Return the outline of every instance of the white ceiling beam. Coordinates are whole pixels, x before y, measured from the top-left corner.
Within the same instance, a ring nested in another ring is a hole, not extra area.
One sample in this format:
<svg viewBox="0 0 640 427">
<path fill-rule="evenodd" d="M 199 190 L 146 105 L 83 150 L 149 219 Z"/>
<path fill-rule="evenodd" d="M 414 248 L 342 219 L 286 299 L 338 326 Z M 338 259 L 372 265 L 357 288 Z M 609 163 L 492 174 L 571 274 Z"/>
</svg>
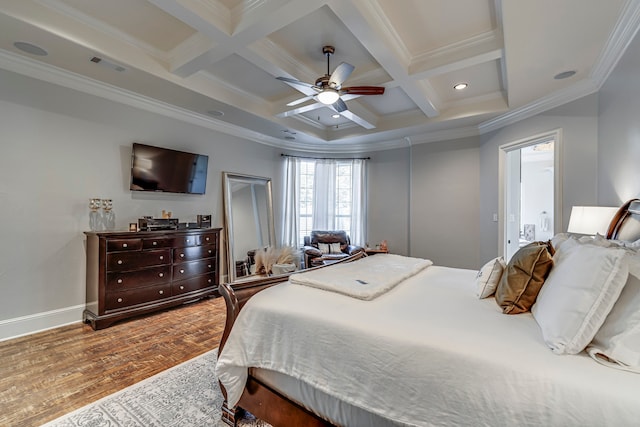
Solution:
<svg viewBox="0 0 640 427">
<path fill-rule="evenodd" d="M 409 75 L 415 79 L 423 79 L 474 66 L 483 63 L 502 59 L 504 52 L 501 40 L 497 36 L 496 32 L 492 31 L 483 35 L 470 39 L 423 54 L 413 59 L 409 67 Z"/>
<path fill-rule="evenodd" d="M 429 85 L 421 84 L 413 79 L 408 72 L 409 59 L 402 52 L 406 53 L 406 48 L 398 46 L 400 42 L 396 36 L 390 24 L 385 18 L 377 3 L 363 0 L 356 0 L 349 2 L 334 0 L 328 3 L 333 11 L 346 25 L 375 59 L 396 82 L 426 116 L 435 117 L 440 113 L 433 100 L 438 98 Z"/>
<path fill-rule="evenodd" d="M 349 109 L 340 113 L 344 117 L 350 120 L 366 129 L 375 129 L 379 118 L 373 113 L 357 102 L 353 102 L 348 105 Z"/>
<path fill-rule="evenodd" d="M 221 24 L 219 19 L 198 0 L 183 0 L 179 3 L 171 0 L 149 0 L 154 4 L 173 16 L 210 38 L 216 44 L 209 49 L 204 50 L 190 58 L 170 64 L 172 72 L 183 77 L 187 77 L 228 56 L 244 49 L 253 43 L 266 37 L 270 34 L 322 6 L 323 2 L 307 0 L 293 0 L 267 12 L 251 25 L 244 25 L 241 30 L 234 32 L 227 23 Z"/>
</svg>

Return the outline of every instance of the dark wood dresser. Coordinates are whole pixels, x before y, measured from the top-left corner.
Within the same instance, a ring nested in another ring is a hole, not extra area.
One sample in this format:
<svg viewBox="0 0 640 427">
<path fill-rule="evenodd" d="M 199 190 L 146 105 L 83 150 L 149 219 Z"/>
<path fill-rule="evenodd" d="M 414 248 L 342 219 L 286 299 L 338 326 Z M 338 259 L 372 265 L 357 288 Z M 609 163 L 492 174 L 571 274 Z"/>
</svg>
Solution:
<svg viewBox="0 0 640 427">
<path fill-rule="evenodd" d="M 86 307 L 83 314 L 83 320 L 95 329 L 102 329 L 119 320 L 165 308 L 190 302 L 209 296 L 218 295 L 220 228 L 199 229 L 128 232 L 85 232 L 87 237 L 86 244 Z"/>
</svg>

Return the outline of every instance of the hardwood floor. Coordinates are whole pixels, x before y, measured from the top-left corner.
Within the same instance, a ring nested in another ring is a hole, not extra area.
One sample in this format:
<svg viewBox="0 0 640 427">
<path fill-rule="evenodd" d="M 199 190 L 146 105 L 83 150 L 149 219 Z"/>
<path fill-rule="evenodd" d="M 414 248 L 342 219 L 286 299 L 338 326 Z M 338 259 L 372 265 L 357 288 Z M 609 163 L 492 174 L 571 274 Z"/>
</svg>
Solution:
<svg viewBox="0 0 640 427">
<path fill-rule="evenodd" d="M 178 364 L 218 347 L 224 327 L 226 310 L 223 298 L 213 298 L 121 322 L 103 330 L 93 331 L 89 325 L 79 323 L 11 340 L 0 342 L 0 426 L 39 426 L 46 422 Z"/>
</svg>

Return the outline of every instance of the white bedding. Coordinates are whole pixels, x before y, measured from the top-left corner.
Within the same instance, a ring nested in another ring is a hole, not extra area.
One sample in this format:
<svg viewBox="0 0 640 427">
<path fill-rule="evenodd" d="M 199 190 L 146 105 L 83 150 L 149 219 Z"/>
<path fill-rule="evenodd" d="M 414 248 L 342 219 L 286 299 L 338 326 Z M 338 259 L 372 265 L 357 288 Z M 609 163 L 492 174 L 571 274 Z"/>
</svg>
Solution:
<svg viewBox="0 0 640 427">
<path fill-rule="evenodd" d="M 285 283 L 260 292 L 249 301 L 240 314 L 218 361 L 215 371 L 227 390 L 229 406 L 234 406 L 240 397 L 247 375 L 247 367 L 257 367 L 277 371 L 307 383 L 332 396 L 385 418 L 409 425 L 475 425 L 616 426 L 637 425 L 640 418 L 640 375 L 611 369 L 594 362 L 584 352 L 577 355 L 555 355 L 544 344 L 539 328 L 530 314 L 504 315 L 493 299 L 478 300 L 475 294 L 475 271 L 431 266 L 373 301 L 364 301 L 331 292 Z"/>
</svg>

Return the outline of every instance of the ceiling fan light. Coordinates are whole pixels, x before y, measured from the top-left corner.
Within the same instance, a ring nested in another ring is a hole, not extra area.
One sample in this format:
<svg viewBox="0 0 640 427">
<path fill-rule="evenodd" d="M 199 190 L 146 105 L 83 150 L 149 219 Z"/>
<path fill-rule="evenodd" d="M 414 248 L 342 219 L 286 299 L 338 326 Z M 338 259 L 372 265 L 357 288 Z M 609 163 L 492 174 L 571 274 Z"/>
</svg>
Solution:
<svg viewBox="0 0 640 427">
<path fill-rule="evenodd" d="M 317 100 L 321 103 L 327 105 L 331 105 L 336 102 L 339 98 L 339 96 L 338 92 L 332 89 L 325 89 L 317 95 Z"/>
</svg>

